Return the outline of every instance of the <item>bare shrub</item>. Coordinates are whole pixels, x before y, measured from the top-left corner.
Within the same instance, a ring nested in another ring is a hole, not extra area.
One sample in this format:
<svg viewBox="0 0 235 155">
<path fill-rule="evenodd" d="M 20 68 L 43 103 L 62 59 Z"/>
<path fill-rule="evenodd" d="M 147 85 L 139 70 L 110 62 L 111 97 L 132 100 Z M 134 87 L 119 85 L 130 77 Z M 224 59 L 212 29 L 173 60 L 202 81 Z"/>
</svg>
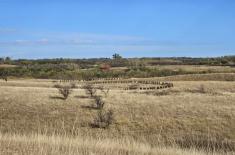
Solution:
<svg viewBox="0 0 235 155">
<path fill-rule="evenodd" d="M 84 90 L 85 88 L 86 94 L 91 95 L 89 96 L 93 98 L 95 96 L 97 89 L 95 88 L 90 84 L 85 84 L 87 85 L 83 86 Z"/>
<path fill-rule="evenodd" d="M 103 108 L 105 104 L 106 103 L 102 100 L 101 96 L 96 96 L 94 97 L 96 106 L 97 109 L 103 109 Z"/>
<path fill-rule="evenodd" d="M 106 110 L 100 110 L 97 112 L 97 116 L 95 117 L 94 121 L 91 125 L 93 126 L 91 127 L 102 128 L 108 128 L 114 121 L 114 115 L 113 111 L 109 109 L 110 110 L 104 111 Z"/>
<path fill-rule="evenodd" d="M 72 89 L 70 85 L 65 85 L 63 86 L 59 85 L 55 85 L 55 88 L 57 88 L 60 94 L 63 96 L 64 100 L 66 100 L 71 93 L 72 91 Z"/>
</svg>

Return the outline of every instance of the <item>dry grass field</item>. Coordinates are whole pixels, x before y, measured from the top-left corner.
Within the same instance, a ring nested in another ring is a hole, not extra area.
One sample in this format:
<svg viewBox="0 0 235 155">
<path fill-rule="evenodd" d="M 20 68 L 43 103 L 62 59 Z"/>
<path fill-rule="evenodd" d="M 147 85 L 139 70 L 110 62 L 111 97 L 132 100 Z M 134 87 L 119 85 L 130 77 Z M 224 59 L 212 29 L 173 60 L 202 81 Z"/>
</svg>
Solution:
<svg viewBox="0 0 235 155">
<path fill-rule="evenodd" d="M 233 73 L 235 72 L 235 68 L 234 67 L 226 66 L 214 66 L 198 65 L 159 65 L 155 66 L 152 66 L 152 68 L 163 69 L 176 70 L 174 71 L 181 70 L 189 72 L 201 72 L 205 71 L 203 72 L 219 73 L 229 73 L 233 72 Z"/>
<path fill-rule="evenodd" d="M 138 155 L 188 155 L 207 155 L 207 153 L 205 152 L 193 149 L 182 149 L 175 147 L 176 148 L 158 147 L 152 147 L 148 145 L 141 143 L 136 143 L 135 141 L 127 139 L 125 140 L 115 140 L 103 139 L 95 140 L 90 138 L 86 138 L 76 137 L 76 138 L 56 136 L 34 135 L 29 136 L 11 135 L 0 135 L 0 143 L 1 145 L 0 150 L 1 154 L 5 154 L 30 155 L 66 155 L 64 154 L 73 155 L 121 155 L 125 154 Z M 219 153 L 214 153 L 214 155 L 219 155 Z M 228 155 L 231 153 L 227 153 Z"/>
<path fill-rule="evenodd" d="M 217 66 L 199 65 L 156 65 L 154 66 L 146 66 L 147 68 L 163 70 L 180 71 L 195 73 L 199 73 L 197 72 L 203 73 L 201 72 L 210 73 L 235 73 L 235 69 L 234 67 L 226 66 Z M 112 70 L 124 70 L 129 69 L 126 67 L 113 67 Z"/>
<path fill-rule="evenodd" d="M 235 73 L 211 73 L 209 74 L 198 74 L 184 75 L 170 76 L 164 77 L 160 77 L 154 78 L 154 80 L 171 81 L 235 81 Z"/>
<path fill-rule="evenodd" d="M 146 91 L 136 90 L 110 90 L 109 94 L 104 98 L 105 102 L 105 109 L 113 109 L 115 121 L 109 128 L 104 129 L 100 128 L 96 128 L 91 125 L 97 114 L 98 110 L 94 108 L 94 100 L 89 97 L 83 89 L 73 89 L 72 93 L 67 100 L 63 100 L 57 89 L 53 87 L 58 82 L 51 80 L 15 79 L 5 82 L 0 80 L 0 154 L 28 155 L 33 154 L 37 155 L 78 154 L 91 155 L 95 154 L 118 155 L 139 155 L 143 154 L 150 155 L 178 155 L 235 154 L 235 81 L 234 83 L 235 74 L 225 74 L 197 75 L 194 76 L 190 75 L 150 79 L 153 80 L 159 79 L 173 81 L 175 87 L 159 90 Z M 217 80 L 212 80 L 216 76 L 220 78 Z M 104 96 L 99 90 L 98 94 Z"/>
</svg>

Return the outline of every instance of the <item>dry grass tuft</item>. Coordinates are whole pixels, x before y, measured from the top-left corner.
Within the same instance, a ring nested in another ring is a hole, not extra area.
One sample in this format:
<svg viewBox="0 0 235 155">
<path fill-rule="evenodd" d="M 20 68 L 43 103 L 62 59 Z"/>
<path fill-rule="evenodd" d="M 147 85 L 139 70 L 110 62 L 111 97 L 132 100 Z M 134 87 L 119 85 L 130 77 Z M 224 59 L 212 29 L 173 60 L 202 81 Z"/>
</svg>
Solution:
<svg viewBox="0 0 235 155">
<path fill-rule="evenodd" d="M 97 113 L 97 115 L 94 120 L 92 124 L 91 125 L 92 127 L 99 128 L 105 128 L 105 129 L 109 127 L 114 121 L 114 113 L 111 109 L 107 110 L 102 110 L 104 109 L 100 110 Z"/>
<path fill-rule="evenodd" d="M 55 85 L 55 88 L 57 88 L 59 92 L 63 97 L 64 100 L 66 100 L 72 92 L 72 85 Z"/>
</svg>

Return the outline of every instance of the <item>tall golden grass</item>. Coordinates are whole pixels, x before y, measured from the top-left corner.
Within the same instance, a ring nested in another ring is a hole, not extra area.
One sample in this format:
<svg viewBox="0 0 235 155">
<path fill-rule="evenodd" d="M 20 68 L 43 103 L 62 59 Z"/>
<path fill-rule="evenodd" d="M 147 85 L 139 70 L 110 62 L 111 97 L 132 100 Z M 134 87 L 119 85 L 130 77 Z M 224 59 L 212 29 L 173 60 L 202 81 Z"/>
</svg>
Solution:
<svg viewBox="0 0 235 155">
<path fill-rule="evenodd" d="M 235 82 L 229 81 L 225 82 L 219 81 L 180 81 L 174 82 L 174 88 L 163 90 L 167 92 L 161 93 L 158 91 L 147 92 L 141 91 L 131 91 L 111 90 L 108 96 L 104 99 L 106 103 L 105 107 L 114 111 L 116 121 L 107 129 L 92 128 L 90 124 L 93 120 L 97 113 L 96 109 L 90 108 L 94 101 L 85 94 L 84 90 L 76 89 L 67 100 L 62 100 L 56 88 L 49 88 L 53 83 L 49 81 L 41 81 L 37 84 L 34 80 L 22 80 L 15 82 L 13 86 L 11 81 L 1 86 L 0 92 L 0 154 L 34 154 L 38 155 L 49 154 L 118 154 L 159 154 L 163 155 L 184 154 L 193 154 L 197 155 L 212 154 L 234 154 L 235 147 L 234 143 L 235 139 Z M 203 93 L 200 91 L 202 84 L 204 88 Z M 97 95 L 103 95 L 99 91 Z M 46 87 L 39 87 L 42 85 Z"/>
<path fill-rule="evenodd" d="M 201 151 L 193 149 L 184 149 L 177 147 L 166 147 L 162 146 L 154 147 L 143 143 L 139 143 L 133 140 L 129 139 L 93 139 L 90 137 L 85 138 L 83 137 L 68 137 L 56 135 L 52 135 L 50 136 L 34 134 L 35 135 L 20 135 L 16 134 L 12 135 L 6 134 L 0 134 L 0 154 L 4 154 L 31 155 L 87 155 L 122 155 L 126 154 L 131 155 L 189 155 L 206 155 L 209 153 L 205 151 Z M 217 155 L 224 152 L 211 153 Z M 232 152 L 224 154 L 230 155 Z"/>
</svg>

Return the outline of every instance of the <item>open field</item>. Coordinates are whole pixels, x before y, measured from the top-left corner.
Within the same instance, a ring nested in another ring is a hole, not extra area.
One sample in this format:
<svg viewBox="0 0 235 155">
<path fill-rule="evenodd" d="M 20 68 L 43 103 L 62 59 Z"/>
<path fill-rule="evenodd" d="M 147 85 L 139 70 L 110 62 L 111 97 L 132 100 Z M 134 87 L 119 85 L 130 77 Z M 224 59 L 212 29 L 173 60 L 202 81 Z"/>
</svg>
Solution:
<svg viewBox="0 0 235 155">
<path fill-rule="evenodd" d="M 210 74 L 198 74 L 186 75 L 168 76 L 164 77 L 146 78 L 139 78 L 137 79 L 143 80 L 148 79 L 146 80 L 153 81 L 195 81 L 235 81 L 235 73 L 212 73 Z M 0 81 L 1 86 L 13 86 L 32 87 L 54 87 L 55 84 L 59 82 L 59 80 L 43 79 L 27 79 L 27 80 L 23 78 L 16 78 L 12 77 L 7 83 L 5 81 L 1 80 Z M 137 78 L 133 78 L 131 79 L 135 79 Z M 74 81 L 77 82 L 79 81 Z"/>
<path fill-rule="evenodd" d="M 155 80 L 176 81 L 235 81 L 235 73 L 212 73 L 208 74 L 199 74 L 183 75 L 172 76 L 160 77 L 154 78 Z"/>
<path fill-rule="evenodd" d="M 156 65 L 152 66 L 146 66 L 147 68 L 163 70 L 183 71 L 185 72 L 196 73 L 200 72 L 201 73 L 205 72 L 206 73 L 235 73 L 235 67 L 227 66 L 217 66 L 199 65 Z M 123 70 L 128 69 L 128 67 L 113 67 L 112 70 Z"/>
<path fill-rule="evenodd" d="M 149 67 L 162 69 L 177 70 L 184 70 L 188 72 L 211 72 L 211 73 L 215 72 L 219 72 L 224 73 L 222 72 L 228 73 L 228 72 L 232 73 L 230 72 L 235 72 L 235 67 L 225 66 L 216 66 L 200 65 L 158 65 L 154 66 L 151 66 Z"/>
<path fill-rule="evenodd" d="M 206 154 L 214 152 L 214 154 L 234 154 L 235 148 L 235 82 L 230 80 L 214 81 L 198 81 L 201 77 L 194 81 L 180 81 L 178 76 L 170 78 L 175 78 L 179 81 L 174 81 L 174 87 L 161 90 L 147 91 L 133 90 L 129 91 L 119 90 L 111 90 L 108 95 L 104 99 L 106 103 L 105 109 L 113 109 L 115 117 L 115 121 L 108 129 L 93 128 L 91 125 L 97 113 L 97 109 L 93 108 L 94 101 L 86 94 L 83 89 L 74 89 L 71 95 L 67 100 L 63 100 L 57 89 L 52 87 L 58 82 L 51 80 L 35 80 L 31 79 L 11 80 L 7 82 L 1 81 L 0 98 L 0 144 L 1 142 L 0 155 L 8 151 L 10 155 L 15 152 L 19 154 L 32 154 L 32 152 L 38 152 L 38 154 L 123 154 L 164 154 L 168 155 L 179 154 Z M 229 75 L 234 79 L 234 74 Z M 99 90 L 98 95 L 103 95 Z M 199 151 L 194 149 L 204 150 Z"/>
<path fill-rule="evenodd" d="M 235 0 L 125 0 L 0 0 L 0 155 L 235 155 L 235 17 Z"/>
</svg>

